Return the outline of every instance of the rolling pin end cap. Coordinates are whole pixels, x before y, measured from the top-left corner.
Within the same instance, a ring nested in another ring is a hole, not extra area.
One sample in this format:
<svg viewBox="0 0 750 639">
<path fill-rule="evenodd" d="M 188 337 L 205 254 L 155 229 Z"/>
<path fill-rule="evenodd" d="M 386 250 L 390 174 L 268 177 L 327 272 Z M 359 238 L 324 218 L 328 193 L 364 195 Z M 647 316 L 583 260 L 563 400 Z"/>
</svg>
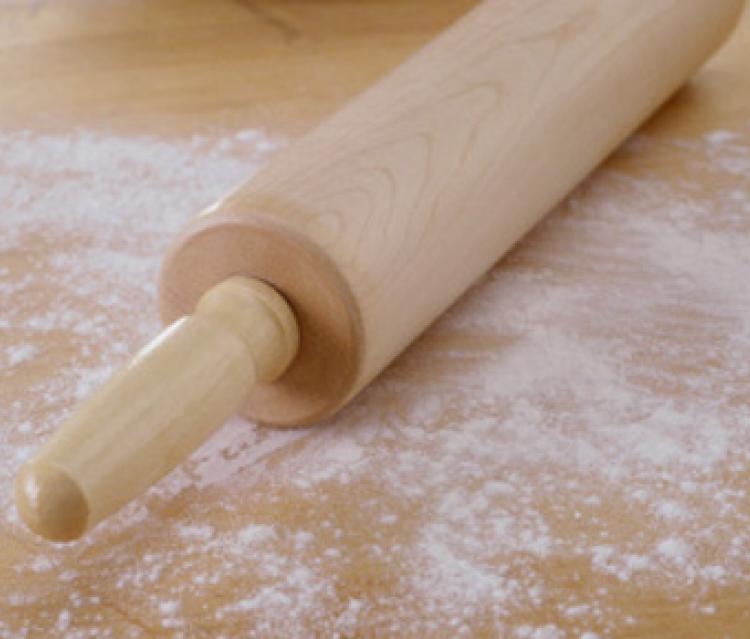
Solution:
<svg viewBox="0 0 750 639">
<path fill-rule="evenodd" d="M 15 488 L 17 509 L 23 521 L 36 533 L 50 540 L 60 542 L 71 541 L 80 537 L 86 531 L 89 515 L 89 511 L 86 499 L 77 483 L 64 471 L 49 464 L 31 461 L 22 468 L 16 480 Z"/>
</svg>

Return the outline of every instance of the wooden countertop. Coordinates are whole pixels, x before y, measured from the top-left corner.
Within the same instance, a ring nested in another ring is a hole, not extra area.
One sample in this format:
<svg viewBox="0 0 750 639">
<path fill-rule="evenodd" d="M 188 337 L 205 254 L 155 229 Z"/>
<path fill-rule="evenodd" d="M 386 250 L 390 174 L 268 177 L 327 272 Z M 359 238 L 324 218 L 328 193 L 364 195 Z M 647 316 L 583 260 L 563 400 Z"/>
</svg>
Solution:
<svg viewBox="0 0 750 639">
<path fill-rule="evenodd" d="M 0 245 L 0 448 L 6 460 L 0 473 L 0 637 L 383 637 L 513 637 L 536 639 L 627 637 L 746 637 L 750 632 L 750 541 L 747 490 L 750 414 L 750 24 L 747 13 L 731 41 L 701 73 L 350 407 L 330 423 L 309 431 L 270 432 L 236 420 L 160 485 L 82 542 L 57 547 L 35 538 L 20 525 L 12 507 L 12 477 L 23 459 L 38 446 L 76 401 L 156 328 L 154 278 L 163 245 L 191 213 L 328 114 L 470 8 L 473 0 L 94 1 L 26 2 L 0 2 Z"/>
</svg>

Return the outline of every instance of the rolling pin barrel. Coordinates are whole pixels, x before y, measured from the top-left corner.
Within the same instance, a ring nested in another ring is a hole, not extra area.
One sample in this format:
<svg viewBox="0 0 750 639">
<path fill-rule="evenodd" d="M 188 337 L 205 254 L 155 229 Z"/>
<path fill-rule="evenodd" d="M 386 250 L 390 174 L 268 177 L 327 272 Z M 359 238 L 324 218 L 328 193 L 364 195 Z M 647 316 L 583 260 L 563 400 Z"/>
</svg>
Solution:
<svg viewBox="0 0 750 639">
<path fill-rule="evenodd" d="M 486 0 L 431 44 L 278 157 L 266 169 L 198 219 L 176 243 L 164 265 L 162 276 L 162 314 L 167 323 L 190 310 L 204 290 L 234 272 L 260 276 L 280 289 L 295 308 L 302 333 L 301 351 L 290 370 L 272 386 L 257 386 L 249 393 L 244 412 L 248 417 L 279 426 L 309 424 L 332 414 L 371 380 L 661 104 L 706 60 L 728 34 L 742 10 L 742 0 L 551 0 L 533 3 L 510 0 Z"/>
<path fill-rule="evenodd" d="M 166 324 L 176 322 L 95 396 L 83 405 L 20 474 L 17 484 L 19 511 L 32 528 L 53 539 L 73 539 L 145 489 L 174 466 L 238 408 L 252 419 L 277 426 L 299 426 L 327 418 L 353 397 L 680 86 L 724 40 L 741 12 L 743 0 L 485 0 L 437 39 L 275 159 L 256 176 L 198 218 L 173 245 L 161 273 L 161 312 Z"/>
</svg>

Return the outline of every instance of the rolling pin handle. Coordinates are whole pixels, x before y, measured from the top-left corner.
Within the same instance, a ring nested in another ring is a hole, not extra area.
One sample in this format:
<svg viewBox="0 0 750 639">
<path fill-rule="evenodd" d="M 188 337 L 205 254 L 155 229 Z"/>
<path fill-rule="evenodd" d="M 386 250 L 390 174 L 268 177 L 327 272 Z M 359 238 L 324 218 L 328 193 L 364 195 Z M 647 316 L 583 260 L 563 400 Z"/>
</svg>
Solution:
<svg viewBox="0 0 750 639">
<path fill-rule="evenodd" d="M 251 385 L 273 381 L 284 373 L 298 352 L 299 336 L 295 316 L 284 298 L 268 285 L 258 280 L 232 277 L 211 288 L 198 302 L 194 314 L 177 320 L 146 346 L 94 396 L 82 404 L 37 455 L 23 467 L 16 481 L 16 502 L 20 516 L 32 530 L 53 541 L 71 541 L 142 493 L 185 458 L 242 406 Z"/>
</svg>

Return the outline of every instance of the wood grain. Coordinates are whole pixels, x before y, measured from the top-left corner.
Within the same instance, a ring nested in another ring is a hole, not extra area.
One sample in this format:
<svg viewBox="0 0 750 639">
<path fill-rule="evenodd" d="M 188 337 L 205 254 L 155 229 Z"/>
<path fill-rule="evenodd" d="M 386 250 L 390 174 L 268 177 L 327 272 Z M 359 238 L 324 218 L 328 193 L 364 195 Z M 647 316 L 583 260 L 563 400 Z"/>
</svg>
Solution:
<svg viewBox="0 0 750 639">
<path fill-rule="evenodd" d="M 426 446 L 408 447 L 409 408 L 420 398 L 446 408 L 430 425 L 437 437 L 466 418 L 458 399 L 440 405 L 447 373 L 470 374 L 479 359 L 511 358 L 518 336 L 489 334 L 449 320 L 427 332 L 351 410 L 327 426 L 272 450 L 266 430 L 249 439 L 230 429 L 224 457 L 235 470 L 224 482 L 201 485 L 202 457 L 192 459 L 175 490 L 171 478 L 112 526 L 97 533 L 93 544 L 75 544 L 53 551 L 8 515 L 0 521 L 0 637 L 112 636 L 117 637 L 330 636 L 351 599 L 367 602 L 358 625 L 349 629 L 349 636 L 455 636 L 459 632 L 435 609 L 421 608 L 409 589 L 406 569 L 426 508 L 435 505 L 429 490 L 411 500 L 385 486 L 386 462 L 405 449 L 434 471 L 448 462 Z M 0 9 L 0 126 L 7 131 L 63 132 L 80 128 L 173 138 L 200 132 L 256 127 L 293 138 L 309 130 L 475 4 L 469 0 L 270 1 L 249 3 L 184 1 L 118 2 L 71 0 L 63 3 L 5 3 Z M 556 212 L 548 225 L 533 234 L 451 313 L 469 323 L 486 316 L 488 293 L 510 273 L 523 273 L 527 283 L 554 281 L 573 292 L 582 282 L 595 281 L 603 294 L 580 321 L 581 334 L 595 336 L 633 326 L 627 319 L 641 313 L 671 350 L 642 348 L 633 380 L 644 393 L 657 389 L 670 399 L 693 407 L 714 404 L 691 388 L 684 363 L 671 352 L 690 348 L 691 363 L 721 371 L 711 393 L 734 392 L 734 406 L 746 401 L 747 376 L 738 368 L 731 384 L 732 359 L 710 349 L 732 329 L 689 307 L 694 298 L 664 300 L 660 314 L 633 307 L 609 322 L 606 291 L 638 292 L 652 274 L 615 251 L 629 237 L 618 224 L 596 225 L 606 208 L 600 202 L 583 221 L 574 201 Z M 536 560 L 549 592 L 534 607 L 455 614 L 476 637 L 512 636 L 515 629 L 553 624 L 570 638 L 589 630 L 603 637 L 746 638 L 748 623 L 746 582 L 728 580 L 702 592 L 699 582 L 656 583 L 646 587 L 594 572 L 584 558 L 572 556 Z M 729 178 L 716 172 L 691 170 L 691 150 L 673 141 L 696 140 L 716 129 L 735 130 L 748 145 L 750 22 L 746 16 L 728 46 L 644 128 L 639 150 L 622 149 L 609 160 L 604 171 L 633 179 L 657 178 L 673 185 L 677 199 L 697 194 L 718 206 Z M 88 358 L 72 331 L 60 330 L 34 337 L 45 359 L 1 372 L 0 403 L 4 429 L 9 428 L 8 414 L 21 412 L 30 423 L 49 424 L 72 407 L 72 401 L 39 401 L 38 385 L 51 383 L 72 357 Z M 329 587 L 294 632 L 282 632 L 292 617 L 278 614 L 276 627 L 262 626 L 262 610 L 221 611 L 231 602 L 256 595 L 269 585 L 268 574 L 258 573 L 257 557 L 283 559 L 287 564 L 274 564 L 288 583 L 306 567 Z M 573 520 L 564 490 L 536 506 L 571 535 L 595 528 L 611 532 L 620 541 L 646 527 L 647 513 L 625 509 L 610 484 L 585 488 L 608 504 L 581 509 L 584 520 Z M 310 491 L 297 482 L 317 454 L 349 436 L 365 444 L 381 467 L 346 484 L 323 480 Z M 49 237 L 37 236 L 22 247 L 0 253 L 0 264 L 20 279 L 35 269 L 33 261 L 56 249 Z M 25 298 L 3 292 L 2 303 L 27 319 L 57 304 L 57 288 L 38 278 Z M 253 524 L 273 523 L 290 534 L 263 542 L 274 551 L 235 553 L 232 546 L 218 547 Z M 570 601 L 607 602 L 598 621 L 584 627 L 560 612 Z M 513 576 L 522 558 L 499 553 L 488 558 L 488 569 Z M 747 481 L 726 471 L 712 478 L 718 489 L 744 490 Z M 725 539 L 745 533 L 739 525 L 707 541 L 708 552 L 720 553 Z M 470 491 L 476 479 L 455 465 L 450 486 Z M 40 436 L 10 433 L 19 446 L 37 447 Z M 543 398 L 540 408 L 563 410 L 568 397 Z M 580 248 L 598 232 L 607 234 L 592 254 Z M 566 414 L 573 422 L 559 427 L 573 430 L 584 415 L 573 406 Z M 654 372 L 681 368 L 671 387 Z M 706 598 L 716 606 L 714 614 L 701 613 L 693 604 Z M 78 311 L 95 313 L 96 299 L 75 301 Z M 301 549 L 293 531 L 306 531 L 314 539 Z M 398 526 L 379 522 L 384 511 L 398 516 Z M 490 416 L 489 407 L 475 407 L 471 420 Z M 7 348 L 17 337 L 2 330 L 0 344 Z M 206 524 L 214 530 L 214 541 L 200 538 Z M 0 488 L 11 494 L 10 467 Z M 424 488 L 429 478 L 412 476 L 416 488 Z M 333 548 L 342 554 L 335 562 L 324 554 Z M 577 203 L 596 187 L 597 181 L 578 195 Z M 187 520 L 189 538 L 176 534 Z M 725 222 L 709 217 L 703 228 Z M 737 221 L 738 237 L 749 228 Z M 542 481 L 530 475 L 531 489 Z M 53 185 L 39 182 L 39 193 Z"/>
<path fill-rule="evenodd" d="M 333 335 L 323 348 L 303 353 L 277 387 L 251 396 L 244 411 L 249 418 L 280 426 L 306 425 L 331 415 L 356 395 L 662 103 L 714 52 L 732 30 L 743 4 L 738 0 L 716 3 L 674 1 L 654 4 L 578 0 L 529 6 L 500 0 L 487 0 L 394 71 L 281 154 L 255 177 L 208 211 L 174 246 L 162 271 L 162 310 L 168 321 L 190 310 L 203 289 L 236 272 L 266 278 L 286 294 L 302 316 L 312 316 L 320 280 L 331 280 L 331 265 L 338 275 L 343 327 L 336 331 L 310 324 L 309 343 L 318 335 Z M 317 248 L 328 263 L 299 277 L 289 277 L 301 260 L 311 261 L 307 244 Z M 333 353 L 348 366 L 334 367 L 319 351 Z M 262 233 L 265 245 L 286 244 L 293 248 L 261 249 L 255 238 Z M 664 42 L 682 43 L 665 51 Z"/>
</svg>

